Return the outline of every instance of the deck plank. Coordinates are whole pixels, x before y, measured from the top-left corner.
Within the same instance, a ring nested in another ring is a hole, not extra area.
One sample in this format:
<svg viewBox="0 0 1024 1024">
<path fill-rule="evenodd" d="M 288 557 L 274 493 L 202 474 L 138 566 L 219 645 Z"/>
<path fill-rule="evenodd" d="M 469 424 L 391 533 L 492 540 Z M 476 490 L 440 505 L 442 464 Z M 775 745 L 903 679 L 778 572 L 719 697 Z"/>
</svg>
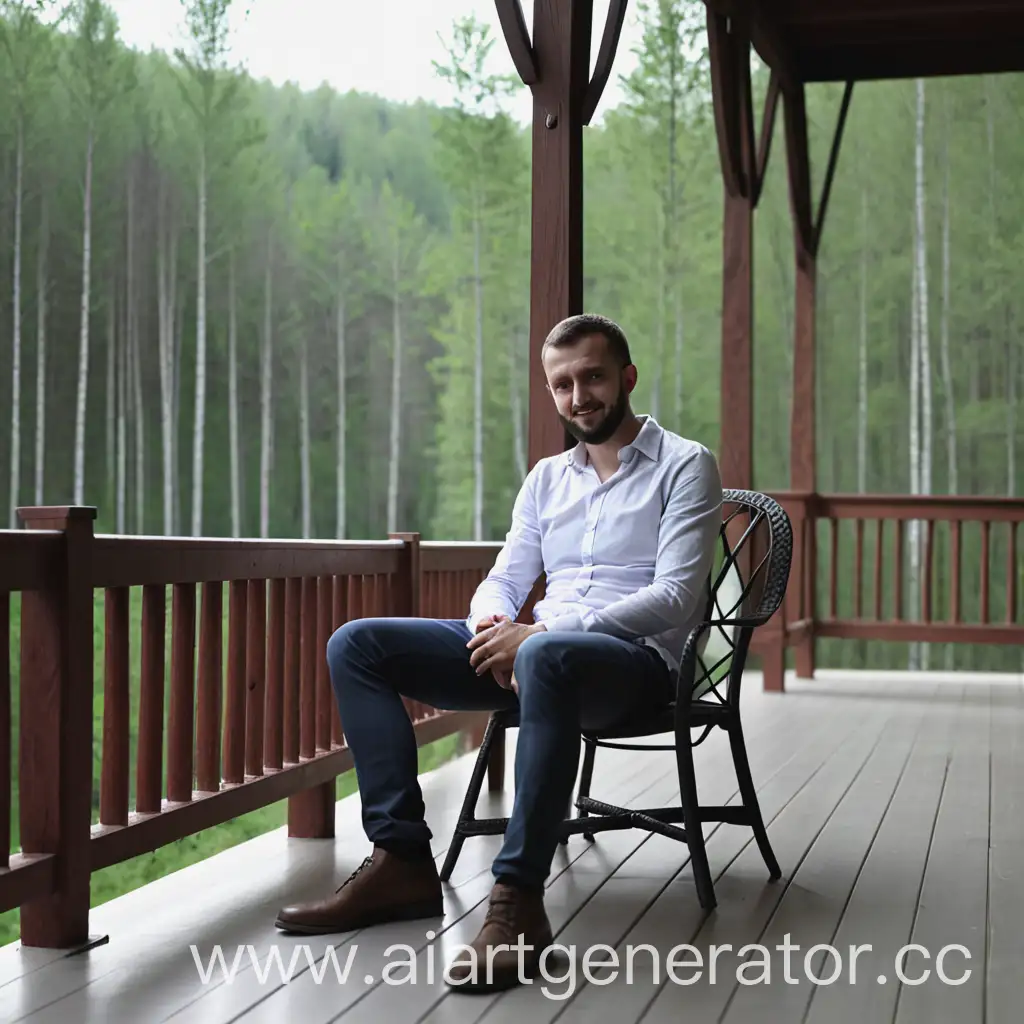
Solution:
<svg viewBox="0 0 1024 1024">
<path fill-rule="evenodd" d="M 897 951 L 906 944 L 910 935 L 946 773 L 949 747 L 957 718 L 959 700 L 944 700 L 937 695 L 890 805 L 867 854 L 866 860 L 831 944 L 844 956 L 843 973 L 833 984 L 817 986 L 812 990 L 806 1024 L 853 1024 L 864 1020 L 891 1022 L 899 989 L 893 968 Z M 871 946 L 860 950 L 854 959 L 851 947 Z"/>
<path fill-rule="evenodd" d="M 1019 976 L 1024 959 L 1024 799 L 1021 792 L 1024 775 L 1024 687 L 1024 683 L 1015 687 L 997 687 L 992 690 L 992 783 L 990 821 L 989 915 L 986 990 L 986 1020 L 992 1024 L 1000 1024 L 1018 1021 L 1022 1015 Z"/>
<path fill-rule="evenodd" d="M 912 933 L 907 942 L 923 945 L 928 959 L 917 953 L 908 956 L 903 970 L 913 980 L 929 970 L 931 975 L 924 984 L 901 984 L 894 1019 L 897 1024 L 980 1024 L 984 1019 L 985 960 L 989 850 L 989 789 L 990 688 L 976 689 L 967 687 L 954 732 L 954 740 Z M 942 950 L 950 944 L 963 945 L 970 953 L 968 962 L 961 953 L 951 952 L 944 963 L 938 962 Z M 938 979 L 940 967 L 953 979 L 969 969 L 970 975 L 963 984 L 944 984 Z"/>
</svg>

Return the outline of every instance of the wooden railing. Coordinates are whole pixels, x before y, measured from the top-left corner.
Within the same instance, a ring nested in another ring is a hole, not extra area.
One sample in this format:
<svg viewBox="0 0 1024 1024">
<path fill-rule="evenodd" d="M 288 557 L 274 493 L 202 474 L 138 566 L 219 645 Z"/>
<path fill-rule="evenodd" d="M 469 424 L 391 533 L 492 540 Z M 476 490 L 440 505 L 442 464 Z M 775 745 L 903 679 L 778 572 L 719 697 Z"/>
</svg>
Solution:
<svg viewBox="0 0 1024 1024">
<path fill-rule="evenodd" d="M 421 543 L 415 533 L 376 542 L 319 542 L 160 538 L 93 535 L 93 509 L 46 508 L 20 510 L 27 529 L 0 533 L 0 912 L 20 905 L 22 942 L 28 946 L 74 947 L 87 942 L 91 873 L 287 797 L 289 835 L 309 837 L 333 836 L 336 777 L 353 765 L 330 686 L 325 653 L 330 634 L 346 621 L 375 615 L 463 617 L 473 591 L 493 563 L 498 545 Z M 460 730 L 479 735 L 480 716 L 439 711 L 405 700 L 420 745 Z M 20 852 L 11 856 L 12 733 L 17 731 Z M 18 715 L 14 721 L 11 679 L 11 594 L 19 602 Z M 100 749 L 98 822 L 93 820 L 93 750 Z M 94 736 L 93 705 L 97 681 L 102 686 L 102 734 Z M 94 641 L 95 597 L 102 591 L 101 638 Z M 131 709 L 133 666 L 138 676 L 138 709 L 133 723 Z M 134 764 L 130 755 L 133 724 L 137 736 Z M 94 680 L 94 662 L 101 665 L 102 680 Z"/>
<path fill-rule="evenodd" d="M 1024 645 L 1024 626 L 1020 598 L 1024 569 L 1020 555 L 1020 525 L 1024 518 L 1024 502 L 1016 499 L 933 496 L 822 495 L 785 492 L 773 494 L 791 516 L 794 534 L 794 561 L 784 607 L 758 640 L 755 650 L 769 654 L 774 643 L 794 648 L 797 676 L 814 676 L 816 638 Z M 772 672 L 771 688 L 781 688 L 781 675 Z"/>
</svg>

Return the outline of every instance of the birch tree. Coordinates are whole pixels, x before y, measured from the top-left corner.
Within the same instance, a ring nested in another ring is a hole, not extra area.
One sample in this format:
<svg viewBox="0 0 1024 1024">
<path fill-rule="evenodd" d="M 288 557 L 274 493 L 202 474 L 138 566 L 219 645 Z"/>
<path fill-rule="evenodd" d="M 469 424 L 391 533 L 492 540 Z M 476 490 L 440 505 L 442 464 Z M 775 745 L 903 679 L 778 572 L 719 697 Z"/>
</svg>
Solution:
<svg viewBox="0 0 1024 1024">
<path fill-rule="evenodd" d="M 40 22 L 38 13 L 52 8 L 52 0 L 41 3 L 36 0 L 1 0 L 0 5 L 0 43 L 6 59 L 6 74 L 1 81 L 13 111 L 15 136 L 14 229 L 12 263 L 12 327 L 11 342 L 12 364 L 10 460 L 9 527 L 16 528 L 20 492 L 21 444 L 21 384 L 23 291 L 22 286 L 26 148 L 30 117 L 39 92 L 52 72 L 53 52 L 50 33 Z"/>
<path fill-rule="evenodd" d="M 182 85 L 182 95 L 195 120 L 197 152 L 197 234 L 196 355 L 193 445 L 191 531 L 196 537 L 202 534 L 203 511 L 207 354 L 208 217 L 211 147 L 219 139 L 237 105 L 238 80 L 232 75 L 223 75 L 227 50 L 228 14 L 232 0 L 181 0 L 184 7 L 193 53 L 177 52 L 177 57 L 187 73 Z"/>
<path fill-rule="evenodd" d="M 130 83 L 130 65 L 118 40 L 118 26 L 113 13 L 99 0 L 75 0 L 72 6 L 74 34 L 69 54 L 74 85 L 70 91 L 85 130 L 85 163 L 82 199 L 80 321 L 75 419 L 73 503 L 81 506 L 85 501 L 85 450 L 92 287 L 92 259 L 93 179 L 95 147 L 104 117 L 114 100 L 126 90 Z"/>
</svg>

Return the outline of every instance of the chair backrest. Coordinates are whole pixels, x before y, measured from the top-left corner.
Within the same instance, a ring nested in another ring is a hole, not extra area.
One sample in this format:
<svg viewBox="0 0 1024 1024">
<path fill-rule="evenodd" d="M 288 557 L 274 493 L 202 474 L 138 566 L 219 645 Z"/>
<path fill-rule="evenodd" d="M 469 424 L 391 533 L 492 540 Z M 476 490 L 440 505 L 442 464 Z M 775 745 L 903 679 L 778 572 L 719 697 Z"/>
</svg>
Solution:
<svg viewBox="0 0 1024 1024">
<path fill-rule="evenodd" d="M 754 629 L 768 621 L 781 605 L 787 589 L 793 552 L 793 534 L 789 516 L 778 502 L 764 494 L 748 490 L 726 489 L 723 493 L 723 519 L 715 561 L 708 582 L 706 620 L 713 624 L 706 640 L 696 654 L 693 682 L 693 695 L 698 698 L 711 691 L 725 699 L 715 688 L 727 676 L 730 681 L 729 692 L 736 700 L 750 638 Z"/>
</svg>

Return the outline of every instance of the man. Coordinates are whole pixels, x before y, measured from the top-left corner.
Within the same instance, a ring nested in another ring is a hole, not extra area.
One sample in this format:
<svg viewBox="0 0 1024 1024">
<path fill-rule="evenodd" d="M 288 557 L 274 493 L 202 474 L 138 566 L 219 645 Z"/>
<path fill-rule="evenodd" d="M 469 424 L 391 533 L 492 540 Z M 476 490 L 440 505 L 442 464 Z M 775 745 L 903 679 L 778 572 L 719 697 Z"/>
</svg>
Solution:
<svg viewBox="0 0 1024 1024">
<path fill-rule="evenodd" d="M 324 901 L 282 909 L 276 923 L 286 930 L 310 933 L 345 931 L 385 921 L 443 915 L 443 901 L 417 776 L 417 747 L 401 696 L 451 711 L 519 707 L 514 803 L 502 848 L 492 865 L 495 880 L 484 925 L 473 944 L 475 959 L 463 952 L 445 972 L 450 985 L 503 988 L 538 970 L 538 960 L 553 938 L 543 903 L 544 888 L 577 776 L 581 729 L 606 727 L 637 711 L 664 705 L 673 695 L 675 674 L 685 637 L 704 615 L 709 575 L 721 522 L 722 487 L 716 461 L 707 448 L 662 429 L 652 418 L 633 414 L 629 398 L 638 378 L 621 328 L 604 317 L 581 314 L 557 324 L 545 341 L 542 356 L 548 389 L 565 428 L 580 442 L 573 450 L 540 460 L 527 476 L 514 505 L 511 527 L 496 563 L 473 597 L 468 620 L 366 619 L 346 623 L 330 638 L 327 654 L 332 684 L 356 769 L 365 831 L 375 850 L 333 896 Z M 530 625 L 514 622 L 542 571 L 547 586 Z"/>
</svg>

